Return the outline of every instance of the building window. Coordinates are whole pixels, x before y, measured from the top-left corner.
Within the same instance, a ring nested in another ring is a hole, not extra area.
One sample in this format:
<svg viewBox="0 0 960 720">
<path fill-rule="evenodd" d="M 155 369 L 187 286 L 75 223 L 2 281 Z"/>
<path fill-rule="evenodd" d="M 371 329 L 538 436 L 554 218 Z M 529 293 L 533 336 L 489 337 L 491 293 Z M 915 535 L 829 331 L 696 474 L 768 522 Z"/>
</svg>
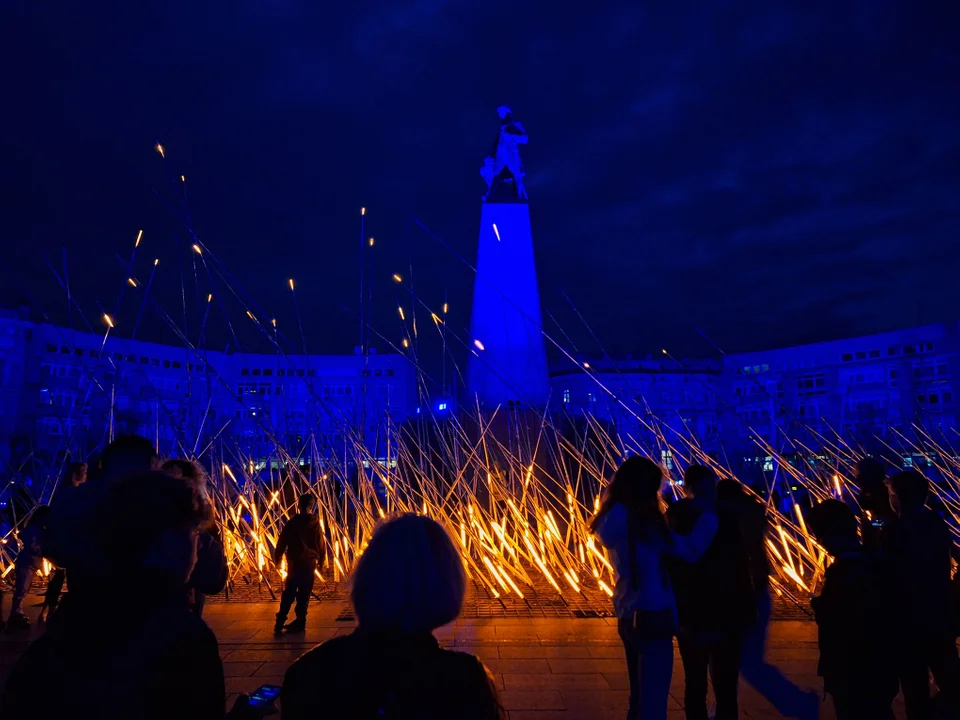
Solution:
<svg viewBox="0 0 960 720">
<path fill-rule="evenodd" d="M 242 368 L 241 371 L 241 376 L 249 376 L 249 369 L 247 368 Z"/>
<path fill-rule="evenodd" d="M 589 393 L 588 394 L 588 400 L 591 404 L 596 402 L 596 397 L 595 393 L 591 392 Z"/>
<path fill-rule="evenodd" d="M 260 376 L 261 374 L 261 369 L 255 367 L 252 371 L 252 375 L 255 376 Z"/>
<path fill-rule="evenodd" d="M 263 371 L 263 375 L 266 376 L 272 376 L 273 374 L 273 370 L 271 369 L 264 369 Z"/>
<path fill-rule="evenodd" d="M 569 389 L 565 389 L 563 392 L 563 401 L 564 405 L 569 405 L 571 401 L 571 393 Z"/>
</svg>

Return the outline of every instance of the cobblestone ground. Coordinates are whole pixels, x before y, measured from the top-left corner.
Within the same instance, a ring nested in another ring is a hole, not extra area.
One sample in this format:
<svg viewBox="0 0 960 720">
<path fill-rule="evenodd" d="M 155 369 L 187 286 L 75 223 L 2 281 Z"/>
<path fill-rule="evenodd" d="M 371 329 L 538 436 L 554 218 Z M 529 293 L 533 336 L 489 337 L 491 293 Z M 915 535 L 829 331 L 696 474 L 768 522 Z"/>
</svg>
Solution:
<svg viewBox="0 0 960 720">
<path fill-rule="evenodd" d="M 587 618 L 608 617 L 613 613 L 610 599 L 601 592 L 584 589 L 578 594 L 568 589 L 562 596 L 544 580 L 541 584 L 520 586 L 524 596 L 521 600 L 515 596 L 495 598 L 484 587 L 474 583 L 469 583 L 462 618 L 530 617 Z M 236 578 L 227 592 L 208 597 L 208 603 L 241 603 L 278 601 L 283 582 L 278 576 L 266 576 L 262 578 Z M 777 597 L 774 603 L 774 616 L 778 619 L 807 620 L 811 617 L 808 600 L 802 599 L 797 601 Z M 347 593 L 341 583 L 317 581 L 314 590 L 314 598 L 327 601 L 346 601 Z M 351 617 L 349 608 L 345 608 L 343 620 Z"/>
<path fill-rule="evenodd" d="M 581 720 L 625 717 L 627 698 L 627 677 L 615 619 L 607 617 L 576 617 L 568 612 L 565 616 L 465 617 L 437 631 L 438 640 L 449 648 L 478 655 L 493 672 L 510 720 Z M 274 637 L 272 626 L 277 603 L 270 601 L 249 601 L 211 602 L 203 615 L 218 637 L 224 665 L 229 707 L 238 693 L 249 692 L 264 683 L 281 684 L 288 665 L 309 648 L 332 637 L 352 632 L 354 624 L 343 600 L 329 598 L 312 604 L 306 632 L 302 635 Z M 816 673 L 816 627 L 810 620 L 779 620 L 772 622 L 767 658 L 797 684 L 812 691 L 821 688 Z M 0 681 L 5 678 L 15 660 L 40 629 L 36 624 L 27 633 L 0 633 Z M 782 717 L 748 685 L 741 684 L 741 717 L 752 720 Z M 675 720 L 683 718 L 683 669 L 676 654 L 668 718 Z M 829 703 L 821 705 L 821 720 L 835 719 Z M 338 595 L 339 591 L 322 589 L 320 596 Z M 35 617 L 37 609 L 28 603 L 28 612 Z M 904 718 L 898 699 L 897 719 Z"/>
</svg>

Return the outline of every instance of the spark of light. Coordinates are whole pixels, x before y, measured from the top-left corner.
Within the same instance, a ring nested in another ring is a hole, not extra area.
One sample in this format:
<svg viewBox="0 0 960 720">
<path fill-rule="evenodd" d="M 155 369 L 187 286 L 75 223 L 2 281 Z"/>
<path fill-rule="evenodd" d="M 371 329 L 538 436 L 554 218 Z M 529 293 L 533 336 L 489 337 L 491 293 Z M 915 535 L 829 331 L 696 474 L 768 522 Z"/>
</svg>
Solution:
<svg viewBox="0 0 960 720">
<path fill-rule="evenodd" d="M 155 150 L 160 154 L 162 158 L 165 158 L 165 152 L 163 147 L 161 143 L 157 143 L 155 147 Z"/>
<path fill-rule="evenodd" d="M 403 348 L 407 349 L 410 347 L 410 343 L 408 339 L 409 338 L 404 337 L 402 340 L 402 344 Z"/>
<path fill-rule="evenodd" d="M 137 283 L 135 279 L 133 278 L 128 278 L 127 280 L 128 284 L 132 287 L 137 287 Z"/>
<path fill-rule="evenodd" d="M 183 175 L 181 175 L 181 182 L 185 183 L 185 176 Z"/>
<path fill-rule="evenodd" d="M 496 223 L 493 223 L 492 227 L 495 235 L 499 243 L 501 240 L 500 236 Z"/>
<path fill-rule="evenodd" d="M 208 294 L 208 297 L 207 300 L 209 304 L 211 302 L 213 297 L 212 293 L 210 294 Z"/>
<path fill-rule="evenodd" d="M 446 303 L 443 303 L 442 310 L 443 314 L 447 314 L 448 312 L 448 303 L 444 302 Z"/>
<path fill-rule="evenodd" d="M 197 253 L 198 255 L 202 255 L 202 253 L 201 248 L 196 244 L 192 244 L 192 248 L 196 254 Z"/>
<path fill-rule="evenodd" d="M 398 306 L 398 312 L 399 316 L 402 321 L 405 321 L 405 315 L 402 306 Z"/>
<path fill-rule="evenodd" d="M 157 266 L 159 262 L 159 261 L 158 257 L 154 262 L 154 266 Z"/>
<path fill-rule="evenodd" d="M 112 319 L 109 314 L 104 314 L 103 319 L 108 328 L 114 328 L 114 323 Z"/>
<path fill-rule="evenodd" d="M 288 284 L 291 291 L 295 290 L 294 289 L 294 280 L 295 279 L 291 278 L 288 280 Z"/>
<path fill-rule="evenodd" d="M 474 346 L 478 349 L 482 351 L 486 350 L 484 345 L 479 339 L 475 339 L 474 342 Z"/>
<path fill-rule="evenodd" d="M 366 208 L 364 207 L 362 207 L 361 210 L 361 216 L 364 216 L 366 212 Z"/>
<path fill-rule="evenodd" d="M 368 241 L 368 245 L 369 247 L 373 247 L 375 245 L 375 241 L 373 237 L 370 237 Z"/>
<path fill-rule="evenodd" d="M 399 274 L 395 273 L 392 276 L 393 281 L 396 283 L 402 283 L 402 278 Z"/>
<path fill-rule="evenodd" d="M 137 237 L 135 241 L 135 247 L 138 247 L 141 241 L 143 235 L 143 231 L 142 229 L 138 231 Z"/>
</svg>

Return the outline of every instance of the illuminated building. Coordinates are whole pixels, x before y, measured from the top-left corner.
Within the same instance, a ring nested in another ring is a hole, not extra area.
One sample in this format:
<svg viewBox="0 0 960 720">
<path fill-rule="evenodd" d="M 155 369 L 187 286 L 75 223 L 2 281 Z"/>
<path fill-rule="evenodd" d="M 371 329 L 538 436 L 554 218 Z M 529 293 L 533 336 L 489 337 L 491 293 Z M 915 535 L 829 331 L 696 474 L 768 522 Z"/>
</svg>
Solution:
<svg viewBox="0 0 960 720">
<path fill-rule="evenodd" d="M 302 447 L 312 431 L 322 455 L 336 456 L 345 447 L 354 445 L 344 435 L 357 432 L 362 423 L 364 444 L 376 458 L 387 457 L 386 446 L 394 427 L 407 419 L 411 411 L 412 369 L 404 357 L 397 355 L 289 356 L 273 354 L 195 352 L 167 345 L 127 340 L 112 332 L 108 338 L 45 324 L 36 324 L 11 312 L 0 317 L 0 460 L 33 452 L 53 459 L 68 450 L 84 455 L 103 441 L 108 433 L 135 433 L 154 440 L 162 453 L 201 452 L 213 437 L 233 441 L 253 458 L 269 456 L 275 442 L 291 450 Z"/>
</svg>

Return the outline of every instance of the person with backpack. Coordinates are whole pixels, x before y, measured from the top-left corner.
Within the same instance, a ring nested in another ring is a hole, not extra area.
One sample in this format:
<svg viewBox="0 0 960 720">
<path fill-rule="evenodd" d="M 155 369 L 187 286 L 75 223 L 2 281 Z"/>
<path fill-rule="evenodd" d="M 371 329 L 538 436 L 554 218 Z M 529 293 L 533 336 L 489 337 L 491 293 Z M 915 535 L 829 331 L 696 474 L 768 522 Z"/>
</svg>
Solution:
<svg viewBox="0 0 960 720">
<path fill-rule="evenodd" d="M 305 631 L 308 605 L 314 585 L 316 570 L 325 557 L 326 545 L 319 519 L 316 513 L 316 496 L 305 492 L 298 500 L 298 513 L 285 524 L 278 538 L 274 555 L 274 560 L 278 566 L 285 555 L 287 563 L 287 574 L 274 629 L 277 634 L 283 632 L 296 633 Z M 285 626 L 287 615 L 296 600 L 294 621 Z"/>
<path fill-rule="evenodd" d="M 485 666 L 474 656 L 441 648 L 432 631 L 455 620 L 460 613 L 466 589 L 466 578 L 460 555 L 446 530 L 435 521 L 423 515 L 405 514 L 378 525 L 353 573 L 351 595 L 358 625 L 351 634 L 330 639 L 299 658 L 286 672 L 282 695 L 282 720 L 314 720 L 318 718 L 353 718 L 357 720 L 381 720 L 417 718 L 423 720 L 503 720 L 506 716 L 500 704 L 493 680 Z"/>
<path fill-rule="evenodd" d="M 673 638 L 677 630 L 677 606 L 665 562 L 665 557 L 674 557 L 689 562 L 696 562 L 714 539 L 718 525 L 717 514 L 706 507 L 687 536 L 677 535 L 669 530 L 662 512 L 660 492 L 663 476 L 662 469 L 650 459 L 640 456 L 630 456 L 617 470 L 590 528 L 607 548 L 616 574 L 613 601 L 620 636 L 625 648 L 630 687 L 628 719 L 661 720 L 667 717 L 667 704 L 673 668 Z"/>
</svg>

